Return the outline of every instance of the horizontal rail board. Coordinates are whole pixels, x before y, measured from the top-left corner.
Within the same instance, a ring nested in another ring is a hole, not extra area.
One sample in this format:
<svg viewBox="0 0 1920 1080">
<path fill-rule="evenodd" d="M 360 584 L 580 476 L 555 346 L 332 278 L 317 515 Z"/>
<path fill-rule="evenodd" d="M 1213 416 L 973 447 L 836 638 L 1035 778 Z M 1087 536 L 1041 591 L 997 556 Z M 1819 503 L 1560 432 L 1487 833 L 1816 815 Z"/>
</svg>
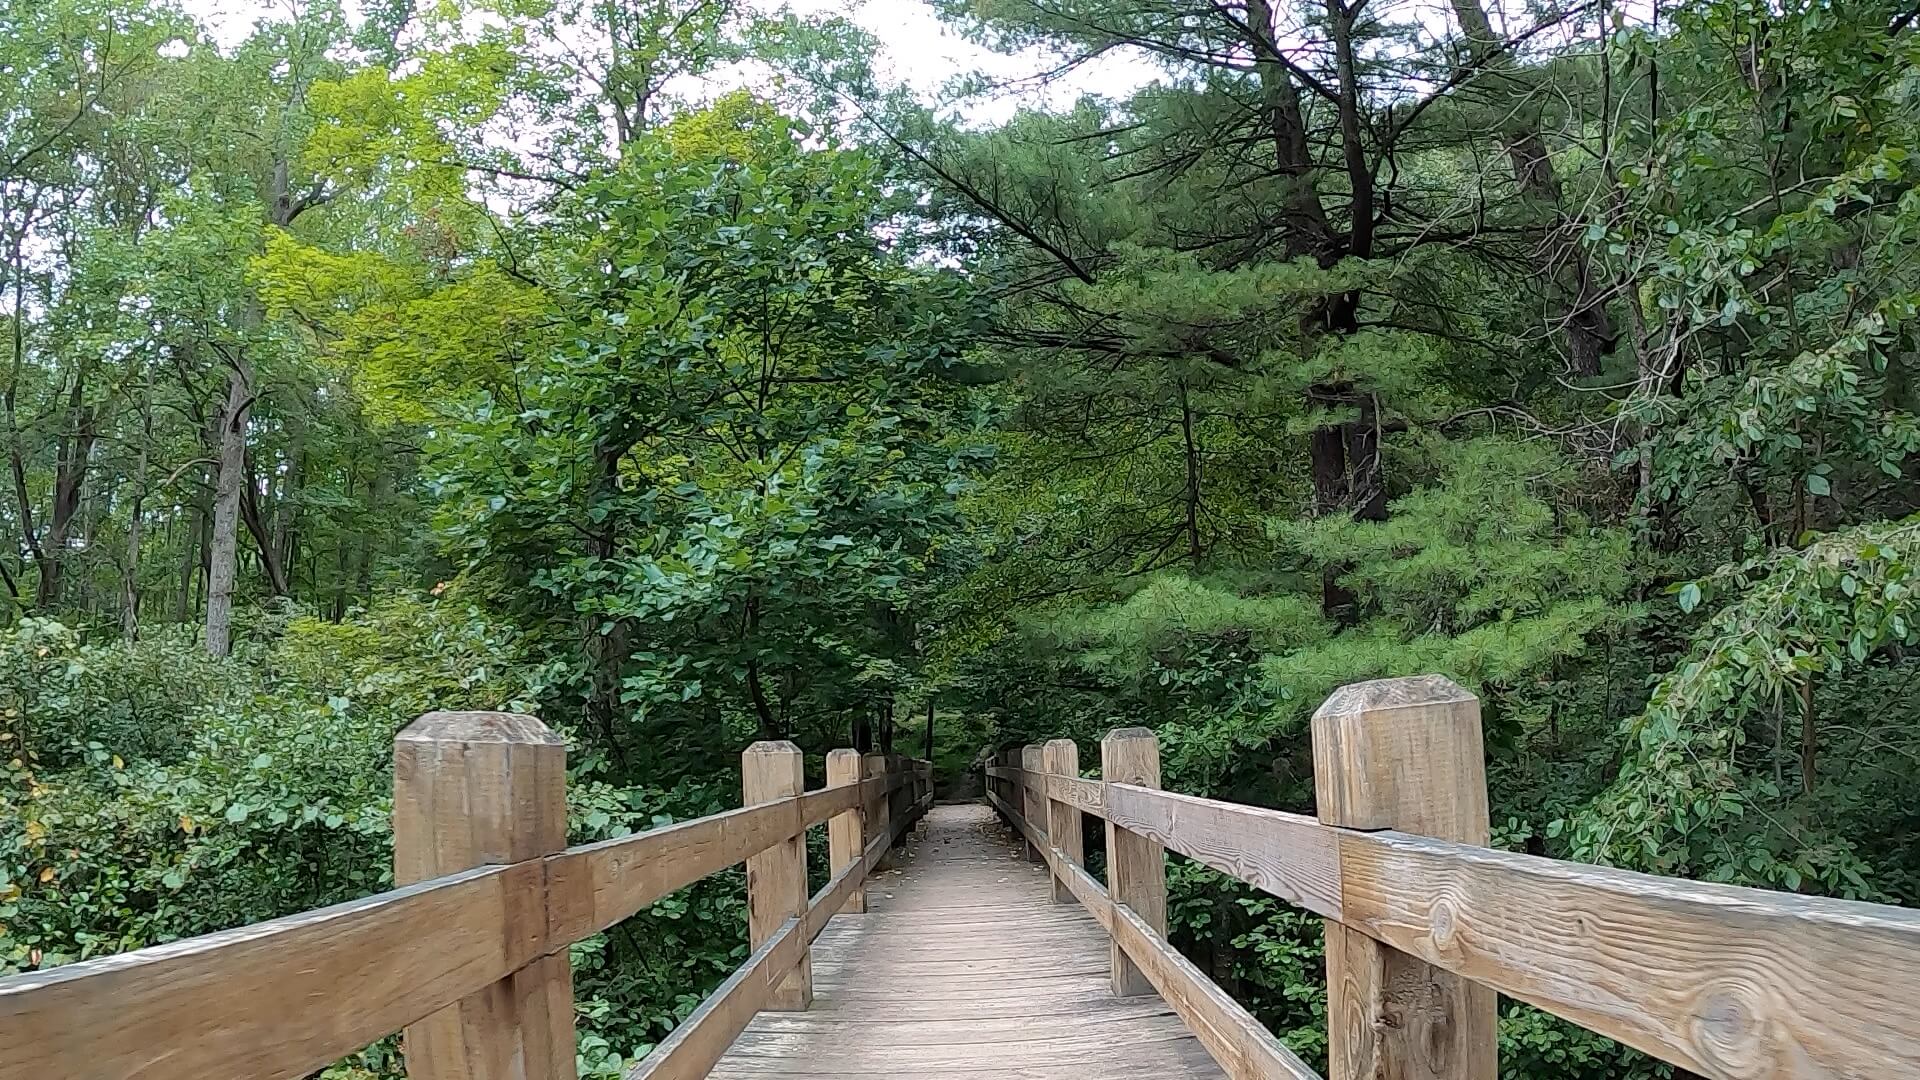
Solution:
<svg viewBox="0 0 1920 1080">
<path fill-rule="evenodd" d="M 1321 1080 L 1316 1073 L 1125 904 L 1112 905 L 1111 930 L 1114 939 L 1225 1072 L 1233 1080 Z"/>
<path fill-rule="evenodd" d="M 1107 890 L 1055 847 L 1046 852 L 1054 872 L 1060 875 L 1081 905 L 1106 929 L 1230 1078 L 1268 1080 L 1321 1080 L 1313 1070 L 1127 906 L 1113 902 Z"/>
<path fill-rule="evenodd" d="M 807 948 L 862 883 L 898 835 L 910 825 L 911 815 L 903 816 L 889 833 L 875 837 L 859 858 L 842 869 L 811 898 L 804 916 L 787 920 L 761 947 L 644 1059 L 628 1070 L 625 1080 L 697 1080 L 707 1075 L 767 1001 L 783 976 L 799 963 Z M 913 809 L 922 811 L 931 800 L 920 800 Z"/>
<path fill-rule="evenodd" d="M 555 939 L 574 941 L 610 927 L 669 894 L 793 836 L 800 829 L 795 799 L 782 799 L 569 850 L 547 860 Z"/>
<path fill-rule="evenodd" d="M 1128 785 L 1052 777 L 1054 796 L 1090 812 L 1096 783 L 1105 820 L 1428 962 L 1707 1077 L 1920 1076 L 1920 911 L 1638 874 L 1390 832 L 1367 832 L 1326 826 L 1312 818 Z M 992 802 L 1030 841 L 1047 851 L 1044 836 L 995 793 Z M 1049 852 L 1055 871 L 1098 918 L 1081 882 Z M 1033 779 L 1025 770 L 1010 770 L 1021 789 Z"/>
<path fill-rule="evenodd" d="M 1343 833 L 1340 847 L 1346 924 L 1403 951 L 1706 1076 L 1720 1078 L 1920 1076 L 1920 911 L 1672 879 L 1389 833 Z"/>
<path fill-rule="evenodd" d="M 480 867 L 338 905 L 239 928 L 0 980 L 0 1080 L 43 1080 L 48 1077 L 112 1080 L 271 1080 L 304 1076 L 434 1013 L 720 869 L 724 869 L 835 815 L 910 782 L 903 771 L 503 866 Z M 185 1015 L 209 1018 L 205 1025 L 182 1021 Z"/>
<path fill-rule="evenodd" d="M 1107 821 L 1153 839 L 1169 849 L 1328 918 L 1341 918 L 1342 896 L 1338 859 L 1339 830 L 1304 816 L 1183 795 L 1131 785 L 1109 784 L 1106 791 Z"/>
<path fill-rule="evenodd" d="M 0 1080 L 272 1080 L 305 1076 L 509 975 L 544 953 L 546 931 L 539 911 L 540 861 L 463 872 L 344 904 L 190 939 L 0 980 Z"/>
<path fill-rule="evenodd" d="M 1105 802 L 1106 784 L 1101 781 L 1072 776 L 1050 776 L 1048 780 L 1050 787 L 1050 797 L 1054 800 L 1071 806 L 1084 813 L 1101 818 L 1106 817 Z"/>
<path fill-rule="evenodd" d="M 905 774 L 899 774 L 807 793 L 594 844 L 571 848 L 548 859 L 553 940 L 571 943 L 616 924 L 662 898 L 713 873 L 742 862 L 805 829 L 900 786 Z"/>
</svg>

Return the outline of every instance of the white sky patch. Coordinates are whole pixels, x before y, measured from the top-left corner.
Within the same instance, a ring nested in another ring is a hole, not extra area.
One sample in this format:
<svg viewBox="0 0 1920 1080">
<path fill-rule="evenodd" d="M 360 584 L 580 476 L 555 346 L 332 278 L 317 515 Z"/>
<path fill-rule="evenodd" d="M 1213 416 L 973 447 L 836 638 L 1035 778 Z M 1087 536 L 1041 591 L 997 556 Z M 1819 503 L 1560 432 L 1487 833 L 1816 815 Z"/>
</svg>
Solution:
<svg viewBox="0 0 1920 1080">
<path fill-rule="evenodd" d="M 1016 55 L 1000 54 L 969 41 L 943 22 L 925 0 L 756 0 L 758 6 L 769 12 L 787 8 L 802 16 L 847 15 L 882 44 L 875 70 L 888 85 L 905 85 L 920 99 L 932 103 L 943 99 L 942 89 L 957 76 L 978 72 L 1004 84 L 1029 79 L 1051 68 L 1054 60 L 1036 50 Z M 1064 108 L 1086 93 L 1120 99 L 1164 75 L 1159 68 L 1137 54 L 1128 55 L 1116 52 L 1081 66 L 1057 81 L 966 103 L 961 110 L 970 122 L 983 125 L 1003 121 L 1021 106 Z M 261 18 L 286 16 L 299 0 L 179 0 L 183 8 L 200 22 L 220 48 L 231 49 L 246 38 Z M 753 83 L 754 76 L 743 71 L 735 85 Z M 348 0 L 346 6 L 351 14 L 358 5 Z"/>
</svg>

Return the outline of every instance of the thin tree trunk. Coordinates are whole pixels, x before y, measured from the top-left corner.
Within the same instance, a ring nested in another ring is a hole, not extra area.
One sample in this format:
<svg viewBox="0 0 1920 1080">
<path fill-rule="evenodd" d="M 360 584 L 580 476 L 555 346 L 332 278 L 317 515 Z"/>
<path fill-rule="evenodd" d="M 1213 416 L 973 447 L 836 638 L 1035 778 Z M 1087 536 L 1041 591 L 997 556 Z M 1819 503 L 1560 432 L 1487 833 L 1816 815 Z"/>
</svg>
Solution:
<svg viewBox="0 0 1920 1080">
<path fill-rule="evenodd" d="M 183 505 L 182 513 L 191 515 L 183 542 L 179 586 L 175 609 L 175 622 L 185 624 L 191 620 L 194 610 L 194 593 L 201 561 L 200 552 L 206 517 L 201 493 L 196 491 L 192 501 Z"/>
<path fill-rule="evenodd" d="M 1312 255 L 1328 266 L 1339 252 L 1314 180 L 1315 170 L 1298 89 L 1278 55 L 1279 30 L 1269 0 L 1246 0 L 1248 26 L 1255 34 L 1256 68 L 1273 145 L 1276 170 L 1287 179 L 1283 200 L 1282 227 L 1285 233 L 1282 249 L 1289 259 Z"/>
<path fill-rule="evenodd" d="M 125 556 L 123 563 L 121 605 L 123 639 L 130 643 L 138 640 L 140 593 L 139 582 L 144 506 L 147 493 L 150 447 L 152 434 L 151 405 L 151 381 L 150 377 L 141 406 L 142 424 L 142 437 L 136 465 Z"/>
<path fill-rule="evenodd" d="M 1578 224 L 1570 215 L 1543 134 L 1525 106 L 1497 99 L 1493 106 L 1507 117 L 1500 138 L 1511 162 L 1520 193 L 1544 206 L 1554 217 L 1540 248 L 1538 264 L 1545 280 L 1559 283 L 1561 309 L 1559 321 L 1573 373 L 1579 377 L 1599 374 L 1603 357 L 1614 349 L 1619 336 L 1606 309 L 1604 291 L 1578 238 Z M 1466 40 L 1466 60 L 1489 75 L 1488 82 L 1511 77 L 1512 56 L 1495 34 L 1480 0 L 1451 0 Z"/>
<path fill-rule="evenodd" d="M 1817 738 L 1814 703 L 1814 676 L 1810 673 L 1801 684 L 1799 690 L 1801 709 L 1800 762 L 1802 794 L 1813 795 L 1816 778 Z"/>
<path fill-rule="evenodd" d="M 245 477 L 245 429 L 252 398 L 251 374 L 242 358 L 237 357 L 230 373 L 227 401 L 221 417 L 216 488 L 210 550 L 210 565 L 205 623 L 205 648 L 212 656 L 225 657 L 231 653 L 231 619 L 238 560 L 238 534 Z"/>
<path fill-rule="evenodd" d="M 1199 525 L 1201 502 L 1201 459 L 1195 429 L 1187 382 L 1183 377 L 1179 382 L 1182 434 L 1184 447 L 1185 481 L 1184 501 L 1185 507 L 1184 527 L 1187 536 L 1190 565 L 1197 570 L 1202 562 L 1203 549 Z"/>
<path fill-rule="evenodd" d="M 25 465 L 25 452 L 17 418 L 17 393 L 26 351 L 24 290 L 25 278 L 21 235 L 16 234 L 11 245 L 10 264 L 13 290 L 12 349 L 9 381 L 2 401 L 8 428 L 8 447 L 11 475 L 22 534 L 22 545 L 35 564 L 45 573 L 46 555 L 39 541 Z"/>
<path fill-rule="evenodd" d="M 272 595 L 276 597 L 289 596 L 290 590 L 287 575 L 272 534 L 263 517 L 258 500 L 258 479 L 252 464 L 252 455 L 243 453 L 244 463 L 240 514 L 256 544 L 261 565 L 267 578 Z"/>
</svg>

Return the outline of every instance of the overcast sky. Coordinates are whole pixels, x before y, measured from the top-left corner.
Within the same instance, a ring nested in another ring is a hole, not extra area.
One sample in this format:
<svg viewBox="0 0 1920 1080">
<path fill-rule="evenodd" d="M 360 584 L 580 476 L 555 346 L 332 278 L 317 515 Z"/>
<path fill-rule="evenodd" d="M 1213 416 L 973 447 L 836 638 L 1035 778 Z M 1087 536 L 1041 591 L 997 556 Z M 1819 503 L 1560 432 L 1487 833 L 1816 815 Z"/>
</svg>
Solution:
<svg viewBox="0 0 1920 1080">
<path fill-rule="evenodd" d="M 878 66 L 886 82 L 911 86 L 922 98 L 933 99 L 948 80 L 961 73 L 982 71 L 1005 81 L 1025 77 L 1044 69 L 1044 59 L 1036 55 L 1013 57 L 999 55 L 966 40 L 946 27 L 924 0 L 785 0 L 785 6 L 803 15 L 848 13 L 883 44 Z M 1111 54 L 1079 69 L 1043 91 L 990 103 L 978 103 L 965 110 L 968 117 L 982 122 L 1004 119 L 1021 101 L 1065 106 L 1085 92 L 1122 98 L 1160 74 L 1153 65 L 1137 57 Z M 267 14 L 286 12 L 288 0 L 181 0 L 186 10 L 200 20 L 224 47 L 244 39 L 256 20 Z M 757 0 L 765 8 L 778 9 L 782 0 Z"/>
</svg>

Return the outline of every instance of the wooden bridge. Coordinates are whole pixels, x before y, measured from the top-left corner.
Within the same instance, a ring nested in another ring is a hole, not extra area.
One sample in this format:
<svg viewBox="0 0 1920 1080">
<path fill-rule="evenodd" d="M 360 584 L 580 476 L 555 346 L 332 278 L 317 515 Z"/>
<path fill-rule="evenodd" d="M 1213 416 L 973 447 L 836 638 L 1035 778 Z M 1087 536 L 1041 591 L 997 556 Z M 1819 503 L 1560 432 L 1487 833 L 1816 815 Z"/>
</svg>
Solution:
<svg viewBox="0 0 1920 1080">
<path fill-rule="evenodd" d="M 1306 1078 L 1316 1074 L 1166 941 L 1165 851 L 1172 850 L 1315 913 L 1326 921 L 1330 1074 L 1337 1080 L 1494 1080 L 1496 992 L 1526 1001 L 1700 1075 L 1716 1078 L 1920 1078 L 1920 913 L 1907 909 L 1667 879 L 1490 850 L 1478 702 L 1442 678 L 1366 682 L 1339 690 L 1313 717 L 1316 818 L 1162 792 L 1157 746 L 1145 729 L 1115 730 L 1101 743 L 1099 779 L 1086 777 L 1071 741 L 1004 754 L 987 772 L 990 805 L 932 805 L 928 764 L 837 750 L 825 760 L 825 787 L 805 791 L 802 754 L 789 743 L 757 743 L 744 754 L 742 809 L 621 839 L 565 848 L 564 747 L 538 720 L 504 713 L 436 713 L 420 718 L 395 743 L 395 890 L 345 905 L 0 981 L 0 1080 L 299 1078 L 402 1028 L 410 1080 L 569 1080 L 576 1070 L 569 946 L 712 872 L 745 861 L 753 954 L 628 1079 L 693 1077 Z M 824 886 L 807 895 L 806 834 L 826 827 L 831 857 Z M 1089 817 L 1103 823 L 1106 881 L 1088 874 L 1082 853 Z"/>
</svg>

